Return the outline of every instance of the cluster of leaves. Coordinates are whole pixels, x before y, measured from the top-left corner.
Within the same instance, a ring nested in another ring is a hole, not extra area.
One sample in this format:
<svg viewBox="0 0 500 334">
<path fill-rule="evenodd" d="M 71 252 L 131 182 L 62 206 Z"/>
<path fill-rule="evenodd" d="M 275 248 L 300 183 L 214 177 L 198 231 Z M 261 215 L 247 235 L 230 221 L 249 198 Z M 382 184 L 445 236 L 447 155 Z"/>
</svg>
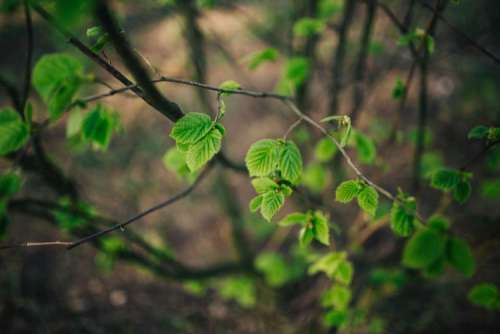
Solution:
<svg viewBox="0 0 500 334">
<path fill-rule="evenodd" d="M 496 127 L 489 127 L 481 125 L 482 126 L 477 126 L 471 129 L 468 134 L 468 138 L 471 139 L 481 140 L 485 140 L 489 142 L 493 142 L 499 140 L 500 140 L 500 128 Z"/>
<path fill-rule="evenodd" d="M 443 191 L 448 192 L 452 191 L 454 199 L 461 204 L 465 203 L 469 198 L 472 190 L 470 180 L 472 178 L 472 174 L 467 172 L 446 168 L 443 168 L 436 171 L 433 175 L 431 181 L 431 186 L 435 188 Z"/>
<path fill-rule="evenodd" d="M 258 195 L 250 203 L 250 209 L 254 212 L 260 209 L 261 214 L 266 220 L 270 221 L 274 215 L 278 212 L 285 202 L 285 197 L 292 194 L 292 186 L 299 182 L 302 173 L 303 165 L 301 153 L 296 144 L 288 140 L 284 140 L 262 139 L 251 145 L 245 157 L 245 162 L 250 175 L 256 177 L 252 183 Z"/>
<path fill-rule="evenodd" d="M 179 153 L 183 155 L 187 166 L 190 172 L 195 172 L 205 165 L 209 161 L 220 151 L 222 140 L 225 130 L 219 120 L 212 121 L 208 115 L 196 112 L 192 112 L 187 114 L 177 121 L 171 131 L 170 135 L 176 142 L 176 146 Z"/>
<path fill-rule="evenodd" d="M 448 220 L 443 217 L 435 216 L 428 220 L 427 227 L 422 227 L 410 238 L 405 246 L 403 253 L 403 264 L 408 267 L 421 270 L 426 276 L 431 277 L 440 276 L 444 271 L 446 263 L 469 278 L 472 276 L 475 270 L 475 262 L 473 254 L 466 241 L 458 237 L 450 235 L 449 230 L 450 225 Z"/>
<path fill-rule="evenodd" d="M 372 217 L 375 217 L 378 205 L 379 195 L 375 188 L 367 184 L 364 181 L 356 179 L 357 180 L 350 180 L 342 182 L 336 189 L 336 201 L 343 203 L 348 203 L 356 198 L 359 206 L 362 210 Z"/>
<path fill-rule="evenodd" d="M 328 216 L 322 212 L 317 210 L 313 212 L 310 210 L 305 213 L 296 212 L 288 215 L 279 222 L 279 225 L 283 226 L 300 225 L 301 227 L 299 235 L 299 242 L 304 247 L 308 246 L 314 239 L 327 246 L 330 244 L 330 232 Z"/>
<path fill-rule="evenodd" d="M 102 51 L 108 43 L 109 41 L 109 36 L 101 27 L 97 26 L 94 26 L 86 30 L 86 35 L 89 39 L 93 40 L 93 45 L 91 46 L 91 50 L 97 53 Z"/>
<path fill-rule="evenodd" d="M 425 43 L 425 47 L 431 55 L 435 50 L 435 43 L 434 39 L 431 35 L 426 33 L 424 29 L 420 28 L 416 28 L 415 30 L 401 36 L 398 41 L 398 46 L 407 46 L 413 43 Z M 425 37 L 425 42 L 424 40 Z"/>
</svg>

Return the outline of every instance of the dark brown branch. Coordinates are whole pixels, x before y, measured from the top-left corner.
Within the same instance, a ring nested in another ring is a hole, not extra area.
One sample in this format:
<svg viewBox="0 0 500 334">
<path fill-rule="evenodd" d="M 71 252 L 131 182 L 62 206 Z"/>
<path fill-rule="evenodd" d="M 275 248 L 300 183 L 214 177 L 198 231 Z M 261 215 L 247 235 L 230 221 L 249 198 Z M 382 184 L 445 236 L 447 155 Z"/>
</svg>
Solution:
<svg viewBox="0 0 500 334">
<path fill-rule="evenodd" d="M 0 75 L 0 87 L 3 87 L 6 93 L 9 97 L 15 110 L 22 114 L 23 113 L 23 109 L 21 104 L 21 100 L 18 92 L 15 86 L 5 78 L 4 77 Z"/>
<path fill-rule="evenodd" d="M 465 171 L 469 169 L 475 164 L 480 161 L 487 152 L 494 147 L 499 144 L 500 144 L 500 140 L 496 140 L 491 142 L 490 142 L 479 152 L 471 158 L 462 164 L 463 165 L 459 168 L 461 171 Z"/>
</svg>

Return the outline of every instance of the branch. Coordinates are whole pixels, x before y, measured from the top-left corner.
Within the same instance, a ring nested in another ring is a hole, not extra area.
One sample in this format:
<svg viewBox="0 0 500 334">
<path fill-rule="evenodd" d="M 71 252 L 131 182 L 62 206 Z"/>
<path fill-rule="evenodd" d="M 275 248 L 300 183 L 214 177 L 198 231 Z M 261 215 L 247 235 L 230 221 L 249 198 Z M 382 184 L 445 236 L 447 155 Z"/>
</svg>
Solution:
<svg viewBox="0 0 500 334">
<path fill-rule="evenodd" d="M 459 168 L 462 172 L 468 169 L 476 163 L 482 159 L 482 158 L 487 152 L 498 144 L 500 144 L 500 140 L 496 140 L 489 143 L 479 152 L 474 156 L 470 159 L 463 163 L 461 167 Z"/>
<path fill-rule="evenodd" d="M 21 105 L 23 109 L 23 119 L 24 117 L 24 109 L 26 105 L 29 95 L 31 84 L 32 67 L 33 49 L 34 45 L 33 38 L 33 28 L 30 8 L 28 2 L 28 0 L 24 0 L 24 8 L 26 24 L 27 40 L 27 52 L 25 70 L 25 74 L 23 96 L 21 101 Z"/>
</svg>

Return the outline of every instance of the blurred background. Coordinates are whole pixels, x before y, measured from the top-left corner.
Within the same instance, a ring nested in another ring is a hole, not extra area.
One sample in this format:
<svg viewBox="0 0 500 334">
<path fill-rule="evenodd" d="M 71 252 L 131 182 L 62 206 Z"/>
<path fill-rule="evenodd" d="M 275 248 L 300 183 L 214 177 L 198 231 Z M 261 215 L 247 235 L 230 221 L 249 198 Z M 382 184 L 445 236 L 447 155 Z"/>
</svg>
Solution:
<svg viewBox="0 0 500 334">
<path fill-rule="evenodd" d="M 245 89 L 295 94 L 300 109 L 316 120 L 334 114 L 351 116 L 355 128 L 367 138 L 368 154 L 357 145 L 347 148 L 366 175 L 395 194 L 398 187 L 417 196 L 419 211 L 426 217 L 438 212 L 452 221 L 451 230 L 469 243 L 476 259 L 476 274 L 469 279 L 451 270 L 433 279 L 400 266 L 404 239 L 395 236 L 388 227 L 389 202 L 382 201 L 376 221 L 371 221 L 354 205 L 335 203 L 335 186 L 354 175 L 334 150 L 330 154 L 318 147 L 322 134 L 302 124 L 289 136 L 300 145 L 305 167 L 301 188 L 286 204 L 278 218 L 296 210 L 320 209 L 328 213 L 333 226 L 331 250 L 347 250 L 354 267 L 351 322 L 339 329 L 326 319 L 320 300 L 329 283 L 325 277 L 307 274 L 308 252 L 297 245 L 298 230 L 269 223 L 248 211 L 248 203 L 255 195 L 246 172 L 216 166 L 190 196 L 131 225 L 125 232 L 118 231 L 95 244 L 86 244 L 70 251 L 56 247 L 1 250 L 0 257 L 0 333 L 293 333 L 497 333 L 500 326 L 497 312 L 471 304 L 466 294 L 478 282 L 500 283 L 500 238 L 500 148 L 491 149 L 469 171 L 473 173 L 471 199 L 462 206 L 429 185 L 432 172 L 444 166 L 458 168 L 481 151 L 484 144 L 467 138 L 468 131 L 476 125 L 497 126 L 500 122 L 499 101 L 500 65 L 475 47 L 474 42 L 500 56 L 500 4 L 495 1 L 448 1 L 441 14 L 446 21 L 436 20 L 427 62 L 426 117 L 422 122 L 421 73 L 409 46 L 413 32 L 429 27 L 437 1 L 278 0 L 274 1 L 199 1 L 149 0 L 110 2 L 124 32 L 155 78 L 162 75 L 204 82 L 216 86 L 227 80 L 235 80 Z M 106 151 L 80 143 L 68 134 L 71 114 L 45 128 L 41 142 L 52 163 L 77 187 L 79 208 L 92 216 L 86 218 L 50 207 L 49 203 L 67 204 L 69 199 L 49 186 L 43 173 L 22 170 L 23 185 L 2 224 L 2 243 L 75 239 L 89 231 L 123 221 L 187 188 L 193 177 L 181 172 L 167 151 L 176 145 L 168 136 L 173 123 L 132 94 L 118 94 L 100 101 L 119 114 L 120 122 Z M 279 138 L 297 118 L 280 101 L 236 95 L 226 97 L 224 153 L 241 166 L 250 144 L 262 138 Z M 19 1 L 2 0 L 0 7 L 0 78 L 21 90 L 27 50 L 24 6 Z M 120 83 L 85 57 L 33 10 L 34 63 L 47 53 L 63 52 L 79 58 L 92 78 L 77 94 L 83 97 L 121 87 Z M 215 113 L 218 95 L 194 87 L 160 82 L 157 87 L 186 112 Z M 97 24 L 92 15 L 60 16 L 50 0 L 40 3 L 88 46 L 97 42 L 85 32 Z M 41 123 L 48 117 L 45 105 L 32 89 L 33 119 Z M 109 44 L 98 50 L 111 64 L 129 74 Z M 166 268 L 172 258 L 193 270 L 174 278 Z M 0 108 L 11 106 L 8 89 L 0 89 Z M 414 152 L 421 145 L 421 170 L 415 177 Z M 1 158 L 0 168 L 6 171 L 16 165 L 15 159 Z M 405 87 L 411 67 L 415 67 L 410 87 Z M 26 199 L 40 199 L 44 203 L 22 202 Z"/>
</svg>

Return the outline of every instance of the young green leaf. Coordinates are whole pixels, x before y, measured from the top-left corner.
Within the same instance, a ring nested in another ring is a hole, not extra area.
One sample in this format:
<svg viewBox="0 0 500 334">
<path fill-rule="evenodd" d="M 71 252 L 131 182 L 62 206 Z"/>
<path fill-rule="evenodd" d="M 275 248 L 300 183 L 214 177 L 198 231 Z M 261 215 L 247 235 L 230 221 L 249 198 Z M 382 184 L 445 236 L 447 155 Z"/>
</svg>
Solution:
<svg viewBox="0 0 500 334">
<path fill-rule="evenodd" d="M 337 152 L 337 148 L 330 138 L 322 138 L 317 144 L 315 148 L 315 155 L 316 159 L 320 162 L 326 162 L 332 159 L 336 152 Z"/>
<path fill-rule="evenodd" d="M 0 111 L 0 156 L 5 155 L 11 152 L 15 151 L 19 149 L 25 145 L 29 137 L 29 133 L 27 125 L 23 121 L 18 113 L 11 108 L 6 108 Z"/>
<path fill-rule="evenodd" d="M 351 283 L 354 271 L 353 265 L 349 261 L 345 260 L 339 264 L 337 269 L 334 275 L 335 280 L 342 284 L 347 285 Z"/>
<path fill-rule="evenodd" d="M 424 229 L 415 234 L 412 238 L 408 240 L 403 252 L 403 264 L 411 268 L 418 269 L 422 269 L 430 265 L 444 254 L 446 242 L 446 237 L 443 235 L 431 229 Z"/>
<path fill-rule="evenodd" d="M 237 90 L 241 89 L 241 88 L 240 84 L 235 81 L 231 80 L 226 80 L 228 81 L 225 81 L 219 85 L 219 88 L 225 90 Z M 234 94 L 231 92 L 222 92 L 221 95 L 224 96 L 228 96 Z"/>
<path fill-rule="evenodd" d="M 329 278 L 333 278 L 341 263 L 346 260 L 347 254 L 344 252 L 331 252 L 325 255 L 324 255 L 315 261 L 309 268 L 308 273 L 312 275 L 320 272 L 324 272 Z"/>
<path fill-rule="evenodd" d="M 272 190 L 277 189 L 279 186 L 273 180 L 268 177 L 260 177 L 252 180 L 251 182 L 254 188 L 258 194 L 259 194 Z"/>
<path fill-rule="evenodd" d="M 251 54 L 248 58 L 248 67 L 250 70 L 254 70 L 258 68 L 262 63 L 267 62 L 272 62 L 276 60 L 278 58 L 279 54 L 278 50 L 274 48 L 267 48 L 265 50 Z"/>
<path fill-rule="evenodd" d="M 187 152 L 186 157 L 186 162 L 191 172 L 198 170 L 208 162 L 213 156 L 219 152 L 221 148 L 222 136 L 221 132 L 216 128 L 212 128 L 204 137 L 190 147 Z"/>
<path fill-rule="evenodd" d="M 468 139 L 483 139 L 487 137 L 489 130 L 489 128 L 485 126 L 476 126 L 469 131 L 468 135 Z"/>
<path fill-rule="evenodd" d="M 290 214 L 283 218 L 278 224 L 282 226 L 287 226 L 296 224 L 300 224 L 303 225 L 307 223 L 309 219 L 309 215 L 303 213 L 297 212 Z"/>
<path fill-rule="evenodd" d="M 362 210 L 363 210 L 371 216 L 374 217 L 378 206 L 378 200 L 379 196 L 377 192 L 373 187 L 369 186 L 365 186 L 358 195 L 357 198 L 358 204 Z"/>
<path fill-rule="evenodd" d="M 178 143 L 183 144 L 194 144 L 199 141 L 208 134 L 208 132 L 212 129 L 213 123 L 209 116 L 205 114 L 194 112 L 192 112 L 187 114 L 177 121 L 171 131 L 170 136 L 172 138 Z"/>
<path fill-rule="evenodd" d="M 293 28 L 293 32 L 295 36 L 304 37 L 308 37 L 319 33 L 324 30 L 325 26 L 324 22 L 321 20 L 308 17 L 305 17 L 300 19 L 295 23 Z"/>
<path fill-rule="evenodd" d="M 357 180 L 349 180 L 343 182 L 337 187 L 336 192 L 336 201 L 343 203 L 347 203 L 353 200 L 358 195 L 362 188 L 361 183 Z"/>
<path fill-rule="evenodd" d="M 476 285 L 469 291 L 468 298 L 471 303 L 480 306 L 484 307 L 487 309 L 499 309 L 499 304 L 500 294 L 497 287 L 493 284 L 489 283 L 481 283 Z"/>
<path fill-rule="evenodd" d="M 251 212 L 255 212 L 261 207 L 262 201 L 264 196 L 262 195 L 258 195 L 251 200 L 249 204 L 249 208 Z"/>
<path fill-rule="evenodd" d="M 376 147 L 374 141 L 370 138 L 358 131 L 354 131 L 353 135 L 358 158 L 361 162 L 367 164 L 371 164 L 375 160 L 376 154 Z"/>
<path fill-rule="evenodd" d="M 342 310 L 346 309 L 351 299 L 352 295 L 351 290 L 347 287 L 342 286 L 337 284 L 325 292 L 321 299 L 322 306 L 327 307 L 331 306 L 338 310 Z"/>
<path fill-rule="evenodd" d="M 404 237 L 411 235 L 414 229 L 414 217 L 413 213 L 407 212 L 407 209 L 401 204 L 395 201 L 391 209 L 391 218 L 390 225 L 392 230 L 398 235 Z"/>
<path fill-rule="evenodd" d="M 475 270 L 475 261 L 472 252 L 469 247 L 467 243 L 462 239 L 456 237 L 452 237 L 448 240 L 446 249 L 447 253 L 447 259 L 452 266 L 466 276 L 470 277 L 474 274 Z"/>
<path fill-rule="evenodd" d="M 99 103 L 93 110 L 86 115 L 82 122 L 82 126 L 81 130 L 83 139 L 93 144 L 97 149 L 106 150 L 109 145 L 116 123 L 111 113 L 101 105 Z"/>
<path fill-rule="evenodd" d="M 285 66 L 285 79 L 291 83 L 295 87 L 299 85 L 309 76 L 310 68 L 310 64 L 308 59 L 304 57 L 296 57 L 289 59 Z"/>
<path fill-rule="evenodd" d="M 293 183 L 297 182 L 301 175 L 303 167 L 302 157 L 300 151 L 296 145 L 296 144 L 290 141 L 286 141 L 280 149 L 278 168 L 281 172 L 281 176 L 285 179 Z"/>
<path fill-rule="evenodd" d="M 459 183 L 460 179 L 460 175 L 456 170 L 448 169 L 440 169 L 433 174 L 431 182 L 431 186 L 437 189 L 444 191 L 448 191 L 452 189 Z"/>
<path fill-rule="evenodd" d="M 282 192 L 274 191 L 267 191 L 263 196 L 261 207 L 261 214 L 266 220 L 270 222 L 272 218 L 280 209 L 283 206 L 285 198 Z"/>
<path fill-rule="evenodd" d="M 276 170 L 278 164 L 279 156 L 279 142 L 275 140 L 267 139 L 262 139 L 251 145 L 251 146 L 246 155 L 245 160 L 247 168 L 249 171 L 250 176 L 266 176 Z"/>
<path fill-rule="evenodd" d="M 463 204 L 470 198 L 471 192 L 471 185 L 469 181 L 468 181 L 463 180 L 458 183 L 453 191 L 453 196 L 456 201 L 461 204 Z"/>
<path fill-rule="evenodd" d="M 33 85 L 48 107 L 48 111 L 51 119 L 55 120 L 62 114 L 72 101 L 82 82 L 83 74 L 83 67 L 77 59 L 69 55 L 60 53 L 56 53 L 43 56 L 36 64 L 33 71 Z"/>
<path fill-rule="evenodd" d="M 312 241 L 314 237 L 314 232 L 312 228 L 307 226 L 305 226 L 300 230 L 299 235 L 299 242 L 301 246 L 301 247 L 305 247 L 309 245 Z"/>
<path fill-rule="evenodd" d="M 435 216 L 430 217 L 427 222 L 428 227 L 436 231 L 441 232 L 445 232 L 449 229 L 450 225 L 450 223 L 448 219 L 442 216 L 437 215 L 433 215 Z"/>
<path fill-rule="evenodd" d="M 321 243 L 327 246 L 330 244 L 329 226 L 327 217 L 322 213 L 320 211 L 316 211 L 313 216 L 312 222 L 313 226 L 313 233 L 315 238 Z"/>
</svg>

